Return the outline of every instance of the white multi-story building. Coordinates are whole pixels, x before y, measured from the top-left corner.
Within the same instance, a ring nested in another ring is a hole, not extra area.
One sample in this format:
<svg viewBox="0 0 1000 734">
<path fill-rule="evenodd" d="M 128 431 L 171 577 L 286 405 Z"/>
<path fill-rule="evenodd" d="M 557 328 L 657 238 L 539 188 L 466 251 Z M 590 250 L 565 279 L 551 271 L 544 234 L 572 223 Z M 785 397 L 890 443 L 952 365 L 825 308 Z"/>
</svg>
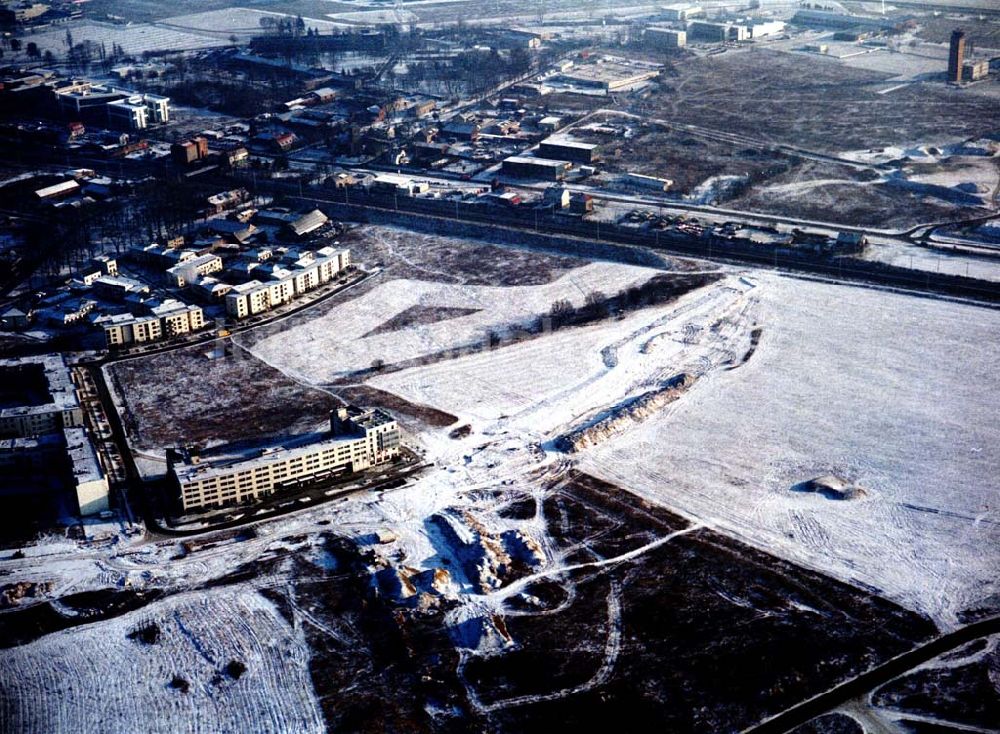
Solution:
<svg viewBox="0 0 1000 734">
<path fill-rule="evenodd" d="M 222 259 L 218 255 L 206 254 L 199 256 L 181 258 L 179 263 L 166 271 L 168 277 L 176 287 L 184 287 L 195 280 L 200 276 L 205 276 L 223 269 Z"/>
<path fill-rule="evenodd" d="M 148 315 L 135 315 L 127 313 L 103 317 L 95 323 L 104 330 L 107 348 L 113 349 L 132 344 L 140 344 L 199 330 L 205 327 L 203 310 L 200 306 L 187 304 L 174 300 L 169 300 L 151 307 Z"/>
<path fill-rule="evenodd" d="M 78 80 L 55 89 L 57 104 L 64 113 L 82 117 L 89 112 L 98 113 L 103 110 L 110 125 L 134 131 L 143 130 L 151 123 L 164 123 L 170 120 L 169 98 L 147 93 L 136 93 L 130 90 Z"/>
<path fill-rule="evenodd" d="M 109 486 L 107 478 L 102 470 L 94 448 L 84 428 L 80 427 L 64 428 L 64 434 L 73 477 L 73 483 L 80 514 L 85 516 L 95 514 L 109 509 Z"/>
<path fill-rule="evenodd" d="M 21 380 L 34 385 L 16 391 L 24 395 L 39 394 L 42 388 L 47 393 L 42 399 L 0 409 L 0 436 L 15 437 L 33 436 L 55 432 L 61 428 L 82 426 L 84 419 L 82 407 L 68 366 L 60 354 L 16 359 L 0 360 L 0 377 L 6 385 L 17 385 Z"/>
<path fill-rule="evenodd" d="M 125 99 L 112 101 L 107 104 L 107 110 L 109 125 L 114 128 L 136 131 L 146 129 L 148 125 L 148 110 L 146 106 L 140 103 Z"/>
<path fill-rule="evenodd" d="M 325 247 L 302 255 L 288 268 L 277 265 L 268 265 L 253 269 L 254 274 L 270 275 L 270 280 L 253 280 L 233 287 L 226 295 L 226 308 L 229 315 L 239 319 L 261 313 L 291 300 L 331 280 L 351 263 L 349 250 Z"/>
<path fill-rule="evenodd" d="M 331 432 L 321 440 L 299 445 L 280 446 L 266 449 L 256 456 L 218 464 L 202 463 L 188 452 L 168 452 L 169 471 L 176 482 L 181 508 L 187 511 L 261 499 L 274 493 L 298 488 L 362 470 L 394 460 L 400 453 L 400 433 L 397 421 L 382 409 L 361 410 L 356 408 L 341 408 L 331 414 Z"/>
<path fill-rule="evenodd" d="M 225 296 L 227 314 L 239 319 L 261 313 L 269 309 L 270 305 L 267 287 L 259 281 L 254 280 L 234 286 Z"/>
</svg>

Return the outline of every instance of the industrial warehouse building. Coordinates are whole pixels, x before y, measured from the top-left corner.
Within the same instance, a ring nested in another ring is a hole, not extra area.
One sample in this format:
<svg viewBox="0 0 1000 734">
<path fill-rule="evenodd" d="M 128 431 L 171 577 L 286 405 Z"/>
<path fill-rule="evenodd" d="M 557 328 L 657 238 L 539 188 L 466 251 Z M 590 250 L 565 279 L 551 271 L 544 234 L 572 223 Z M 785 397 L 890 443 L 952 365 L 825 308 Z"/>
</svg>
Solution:
<svg viewBox="0 0 1000 734">
<path fill-rule="evenodd" d="M 720 23 L 704 21 L 695 21 L 688 24 L 687 32 L 689 40 L 698 40 L 716 43 L 735 42 L 741 42 L 750 40 L 750 31 L 747 26 L 729 23 Z"/>
<path fill-rule="evenodd" d="M 598 145 L 571 141 L 566 139 L 550 137 L 539 144 L 537 155 L 542 158 L 588 164 L 595 162 L 599 153 Z"/>
<path fill-rule="evenodd" d="M 517 178 L 531 178 L 555 181 L 563 179 L 566 173 L 573 165 L 567 160 L 554 160 L 523 156 L 513 156 L 504 160 L 502 164 L 502 173 Z"/>
<path fill-rule="evenodd" d="M 367 469 L 396 459 L 400 453 L 400 432 L 396 420 L 387 412 L 381 409 L 363 410 L 352 407 L 338 409 L 331 414 L 330 432 L 324 439 L 298 445 L 281 446 L 265 449 L 256 456 L 220 464 L 202 463 L 188 451 L 168 451 L 169 472 L 175 481 L 182 510 L 187 511 L 260 499 L 276 492 L 294 489 Z"/>
<path fill-rule="evenodd" d="M 675 49 L 684 47 L 687 42 L 687 36 L 686 31 L 669 28 L 651 27 L 644 30 L 644 39 L 648 45 L 658 49 Z"/>
</svg>

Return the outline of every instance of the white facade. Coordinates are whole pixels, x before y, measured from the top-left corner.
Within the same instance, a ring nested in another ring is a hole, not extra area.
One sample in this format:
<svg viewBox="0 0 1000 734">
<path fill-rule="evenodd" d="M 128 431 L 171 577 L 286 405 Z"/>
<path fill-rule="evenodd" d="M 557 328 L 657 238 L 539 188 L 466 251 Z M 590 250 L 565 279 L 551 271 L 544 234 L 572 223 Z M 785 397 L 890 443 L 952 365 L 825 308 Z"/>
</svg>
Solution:
<svg viewBox="0 0 1000 734">
<path fill-rule="evenodd" d="M 782 34 L 785 30 L 786 24 L 781 21 L 769 21 L 771 22 L 758 23 L 751 26 L 750 31 L 751 38 L 755 39 Z"/>
<path fill-rule="evenodd" d="M 200 256 L 184 257 L 182 252 L 180 262 L 166 271 L 168 277 L 176 287 L 184 287 L 195 280 L 200 276 L 205 276 L 223 269 L 222 259 L 218 255 L 207 254 Z"/>
<path fill-rule="evenodd" d="M 325 247 L 313 253 L 308 253 L 295 262 L 289 270 L 276 266 L 270 270 L 273 279 L 265 281 L 255 280 L 233 287 L 226 295 L 226 310 L 229 315 L 239 319 L 258 314 L 290 301 L 319 286 L 329 282 L 340 272 L 350 265 L 350 250 Z"/>
<path fill-rule="evenodd" d="M 397 422 L 387 413 L 379 409 L 349 413 L 340 408 L 340 416 L 333 416 L 330 436 L 320 441 L 290 448 L 280 447 L 265 450 L 258 456 L 225 465 L 209 465 L 190 458 L 181 465 L 172 465 L 170 470 L 177 484 L 181 506 L 184 511 L 260 499 L 275 492 L 299 487 L 343 474 L 360 471 L 395 459 L 400 454 L 400 434 Z"/>
<path fill-rule="evenodd" d="M 82 426 L 84 421 L 83 412 L 69 368 L 60 355 L 46 355 L 38 357 L 30 357 L 0 361 L 0 370 L 5 371 L 35 370 L 42 369 L 51 401 L 41 405 L 11 406 L 0 410 L 0 436 L 24 437 L 56 432 L 61 428 Z"/>
<path fill-rule="evenodd" d="M 135 131 L 142 130 L 148 127 L 148 111 L 145 105 L 127 100 L 118 100 L 108 103 L 107 108 L 109 123 L 112 127 L 123 128 Z"/>
<path fill-rule="evenodd" d="M 101 469 L 97 456 L 84 428 L 77 427 L 64 429 L 64 434 L 73 475 L 73 480 L 80 514 L 86 516 L 109 510 L 109 485 L 106 477 Z"/>
</svg>

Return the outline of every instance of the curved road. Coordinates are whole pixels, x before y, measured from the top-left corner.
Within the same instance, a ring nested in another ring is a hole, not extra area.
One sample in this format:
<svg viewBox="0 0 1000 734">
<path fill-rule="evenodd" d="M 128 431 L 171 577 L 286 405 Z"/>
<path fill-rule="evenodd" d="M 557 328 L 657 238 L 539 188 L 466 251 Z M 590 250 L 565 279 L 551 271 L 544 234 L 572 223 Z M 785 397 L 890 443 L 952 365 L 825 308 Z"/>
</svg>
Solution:
<svg viewBox="0 0 1000 734">
<path fill-rule="evenodd" d="M 1000 616 L 995 616 L 971 624 L 936 638 L 914 649 L 899 655 L 870 670 L 842 683 L 827 691 L 800 703 L 756 725 L 744 730 L 741 734 L 783 734 L 851 700 L 867 693 L 914 668 L 975 639 L 1000 633 Z"/>
</svg>

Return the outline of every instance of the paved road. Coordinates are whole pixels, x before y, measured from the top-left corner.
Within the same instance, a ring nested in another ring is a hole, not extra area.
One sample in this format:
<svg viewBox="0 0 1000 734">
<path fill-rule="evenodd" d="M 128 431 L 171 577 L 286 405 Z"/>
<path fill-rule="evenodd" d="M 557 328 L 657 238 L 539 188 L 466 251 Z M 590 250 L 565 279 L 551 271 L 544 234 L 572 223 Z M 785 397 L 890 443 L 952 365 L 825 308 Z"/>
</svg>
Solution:
<svg viewBox="0 0 1000 734">
<path fill-rule="evenodd" d="M 995 616 L 969 625 L 934 639 L 910 651 L 893 658 L 874 668 L 806 701 L 800 703 L 754 726 L 744 730 L 743 734 L 782 734 L 871 691 L 918 666 L 971 641 L 994 634 L 1000 634 L 1000 616 Z"/>
</svg>

